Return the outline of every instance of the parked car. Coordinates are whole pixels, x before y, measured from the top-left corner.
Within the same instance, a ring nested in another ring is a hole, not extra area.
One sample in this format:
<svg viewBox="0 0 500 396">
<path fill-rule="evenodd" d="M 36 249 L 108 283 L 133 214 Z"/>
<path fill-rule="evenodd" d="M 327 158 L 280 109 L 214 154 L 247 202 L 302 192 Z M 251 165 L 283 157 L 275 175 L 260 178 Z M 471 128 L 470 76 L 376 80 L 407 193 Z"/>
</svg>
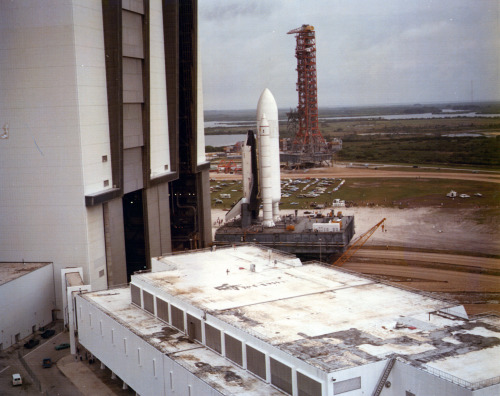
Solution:
<svg viewBox="0 0 500 396">
<path fill-rule="evenodd" d="M 51 358 L 44 358 L 42 362 L 43 369 L 44 368 L 49 368 L 53 365 L 52 364 Z"/>
<path fill-rule="evenodd" d="M 32 338 L 34 339 L 31 339 L 26 343 L 24 345 L 25 348 L 30 349 L 34 347 L 39 344 L 39 340 Z"/>
<path fill-rule="evenodd" d="M 12 384 L 13 386 L 22 385 L 22 379 L 20 374 L 17 373 L 12 375 Z"/>
<path fill-rule="evenodd" d="M 64 343 L 60 344 L 56 346 L 55 347 L 56 350 L 60 350 L 69 348 L 70 346 L 70 344 L 68 343 Z"/>
<path fill-rule="evenodd" d="M 41 337 L 45 339 L 49 338 L 55 334 L 55 330 L 49 329 L 50 330 L 45 330 L 41 335 Z"/>
</svg>

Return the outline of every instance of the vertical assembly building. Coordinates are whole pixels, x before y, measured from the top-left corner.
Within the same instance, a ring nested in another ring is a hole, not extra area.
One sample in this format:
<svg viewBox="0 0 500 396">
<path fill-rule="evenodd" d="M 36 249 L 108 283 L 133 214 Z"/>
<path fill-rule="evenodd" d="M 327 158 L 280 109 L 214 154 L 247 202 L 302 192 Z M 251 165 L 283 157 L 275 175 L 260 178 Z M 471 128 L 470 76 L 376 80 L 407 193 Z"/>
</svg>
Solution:
<svg viewBox="0 0 500 396">
<path fill-rule="evenodd" d="M 53 262 L 56 284 L 59 284 L 60 268 L 82 267 L 85 281 L 95 290 L 127 282 L 133 272 L 148 267 L 152 257 L 178 250 L 204 247 L 211 242 L 208 162 L 205 157 L 200 60 L 197 42 L 197 1 L 125 0 L 54 0 L 39 2 L 0 1 L 0 242 L 0 261 L 36 261 Z M 61 291 L 56 288 L 57 307 L 62 308 Z"/>
</svg>

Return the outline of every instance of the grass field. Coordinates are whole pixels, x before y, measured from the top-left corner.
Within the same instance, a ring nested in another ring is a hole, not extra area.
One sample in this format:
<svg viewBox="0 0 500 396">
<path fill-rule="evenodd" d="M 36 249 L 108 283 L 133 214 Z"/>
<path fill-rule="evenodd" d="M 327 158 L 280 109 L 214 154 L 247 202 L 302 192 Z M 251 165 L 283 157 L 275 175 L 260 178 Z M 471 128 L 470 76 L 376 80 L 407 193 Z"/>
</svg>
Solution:
<svg viewBox="0 0 500 396">
<path fill-rule="evenodd" d="M 456 116 L 456 118 L 412 119 L 387 120 L 383 119 L 351 119 L 320 121 L 321 134 L 328 140 L 339 138 L 343 140 L 342 150 L 335 155 L 335 160 L 387 163 L 448 166 L 473 166 L 478 168 L 500 169 L 500 117 L 490 118 L 483 117 L 469 118 Z M 246 133 L 247 127 L 206 128 L 205 134 L 223 134 Z M 280 124 L 280 138 L 292 137 L 284 122 Z M 221 148 L 206 146 L 207 152 L 221 151 Z"/>
<path fill-rule="evenodd" d="M 389 138 L 369 136 L 357 136 L 344 139 L 343 148 L 337 155 L 338 159 L 345 161 L 358 161 L 392 163 L 450 165 L 462 165 L 466 164 L 478 167 L 493 169 L 500 169 L 500 136 L 491 138 L 485 137 L 440 137 L 428 136 Z"/>
<path fill-rule="evenodd" d="M 341 179 L 299 179 L 293 184 L 282 181 L 282 195 L 290 194 L 281 198 L 281 209 L 312 209 L 314 205 L 320 205 L 331 206 L 334 198 L 344 199 L 349 206 L 381 206 L 406 208 L 427 206 L 432 207 L 459 208 L 481 208 L 496 211 L 500 206 L 500 192 L 497 184 L 471 181 L 438 179 L 419 178 L 395 178 L 387 179 L 365 178 L 350 178 L 334 192 L 334 189 L 341 183 Z M 241 181 L 211 181 L 211 200 L 213 208 L 228 209 L 242 197 Z M 460 194 L 467 194 L 471 198 L 447 198 L 446 195 L 451 189 Z M 323 183 L 325 191 L 316 197 L 306 197 L 302 195 L 313 193 Z M 231 198 L 221 198 L 221 194 L 230 194 Z M 216 204 L 216 200 L 222 201 Z M 482 196 L 474 195 L 478 193 Z"/>
</svg>

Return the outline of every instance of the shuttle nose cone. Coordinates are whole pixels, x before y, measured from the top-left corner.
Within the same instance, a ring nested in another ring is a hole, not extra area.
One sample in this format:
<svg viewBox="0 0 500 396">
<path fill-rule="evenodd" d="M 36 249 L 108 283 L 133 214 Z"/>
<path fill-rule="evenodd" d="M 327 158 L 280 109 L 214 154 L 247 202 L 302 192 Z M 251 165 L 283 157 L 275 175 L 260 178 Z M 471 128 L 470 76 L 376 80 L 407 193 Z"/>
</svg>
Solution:
<svg viewBox="0 0 500 396">
<path fill-rule="evenodd" d="M 277 105 L 274 97 L 269 89 L 265 88 L 260 97 L 258 102 L 257 109 L 257 118 L 259 121 L 264 113 L 267 115 L 268 120 L 278 120 L 278 116 Z"/>
</svg>

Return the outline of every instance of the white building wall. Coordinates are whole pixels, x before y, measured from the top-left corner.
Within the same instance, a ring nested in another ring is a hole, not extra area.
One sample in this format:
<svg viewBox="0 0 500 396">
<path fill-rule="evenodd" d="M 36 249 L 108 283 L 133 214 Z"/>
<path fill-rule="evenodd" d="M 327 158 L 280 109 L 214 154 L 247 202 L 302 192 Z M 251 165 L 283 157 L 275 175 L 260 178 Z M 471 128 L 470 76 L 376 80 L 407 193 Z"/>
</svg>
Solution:
<svg viewBox="0 0 500 396">
<path fill-rule="evenodd" d="M 42 2 L 0 1 L 0 127 L 8 125 L 9 137 L 0 141 L 0 229 L 5 230 L 0 241 L 0 261 L 45 261 L 54 263 L 56 283 L 60 284 L 60 269 L 68 266 L 83 267 L 87 277 L 90 263 L 88 241 L 93 231 L 88 225 L 84 194 L 104 189 L 103 180 L 108 180 L 111 186 L 104 69 L 104 56 L 98 38 L 103 37 L 99 27 L 101 1 L 48 0 Z M 62 309 L 61 290 L 56 288 L 57 306 Z M 108 163 L 102 163 L 102 155 L 108 155 Z"/>
<path fill-rule="evenodd" d="M 93 290 L 99 290 L 107 288 L 107 270 L 106 265 L 105 234 L 102 204 L 96 206 L 87 208 L 87 244 L 89 263 L 84 274 L 84 279 L 86 279 L 91 286 Z"/>
<path fill-rule="evenodd" d="M 496 384 L 491 386 L 480 389 L 473 391 L 472 395 L 475 396 L 484 396 L 499 395 L 500 393 L 500 384 Z"/>
<path fill-rule="evenodd" d="M 76 73 L 78 126 L 81 143 L 83 173 L 85 188 L 85 194 L 91 194 L 112 188 L 113 184 L 112 178 L 108 114 L 104 44 L 102 6 L 102 2 L 98 0 L 89 0 L 83 1 L 73 0 L 72 4 L 75 54 L 74 69 Z M 104 156 L 108 160 L 103 160 Z"/>
<path fill-rule="evenodd" d="M 164 394 L 170 396 L 178 395 L 183 396 L 194 396 L 198 395 L 209 396 L 220 396 L 223 394 L 211 387 L 173 360 L 165 356 L 165 372 L 164 374 L 166 390 Z"/>
<path fill-rule="evenodd" d="M 55 308 L 55 296 L 53 272 L 53 265 L 49 264 L 0 286 L 0 343 L 4 350 L 15 343 L 15 337 L 18 333 L 20 340 L 30 335 L 34 325 L 37 329 L 52 322 L 52 309 Z"/>
<path fill-rule="evenodd" d="M 425 371 L 416 368 L 398 361 L 397 360 L 387 380 L 391 383 L 391 387 L 383 390 L 380 396 L 397 396 L 404 395 L 406 391 L 410 392 L 418 396 L 422 395 L 431 396 L 453 395 L 454 396 L 469 396 L 473 395 L 472 391 L 440 378 Z M 483 393 L 483 395 L 493 395 L 496 393 Z"/>
<path fill-rule="evenodd" d="M 387 364 L 387 361 L 377 361 L 379 362 L 370 363 L 365 365 L 339 370 L 328 375 L 328 390 L 327 394 L 331 395 L 335 394 L 335 385 L 343 381 L 352 380 L 360 376 L 361 380 L 361 387 L 346 393 L 346 395 L 353 396 L 371 394 L 375 390 L 379 380 Z M 342 360 L 342 357 L 338 358 Z"/>
<path fill-rule="evenodd" d="M 167 110 L 167 102 L 164 41 L 162 5 L 162 0 L 150 0 L 150 20 L 149 24 L 150 34 L 150 148 L 151 152 L 150 156 L 151 176 L 153 178 L 158 177 L 167 173 L 171 172 L 169 144 L 169 136 Z"/>
<path fill-rule="evenodd" d="M 128 329 L 101 311 L 91 303 L 77 295 L 76 300 L 79 335 L 79 342 L 119 377 L 140 395 L 189 395 L 193 396 L 198 395 L 217 396 L 221 394 L 198 378 Z"/>
</svg>

